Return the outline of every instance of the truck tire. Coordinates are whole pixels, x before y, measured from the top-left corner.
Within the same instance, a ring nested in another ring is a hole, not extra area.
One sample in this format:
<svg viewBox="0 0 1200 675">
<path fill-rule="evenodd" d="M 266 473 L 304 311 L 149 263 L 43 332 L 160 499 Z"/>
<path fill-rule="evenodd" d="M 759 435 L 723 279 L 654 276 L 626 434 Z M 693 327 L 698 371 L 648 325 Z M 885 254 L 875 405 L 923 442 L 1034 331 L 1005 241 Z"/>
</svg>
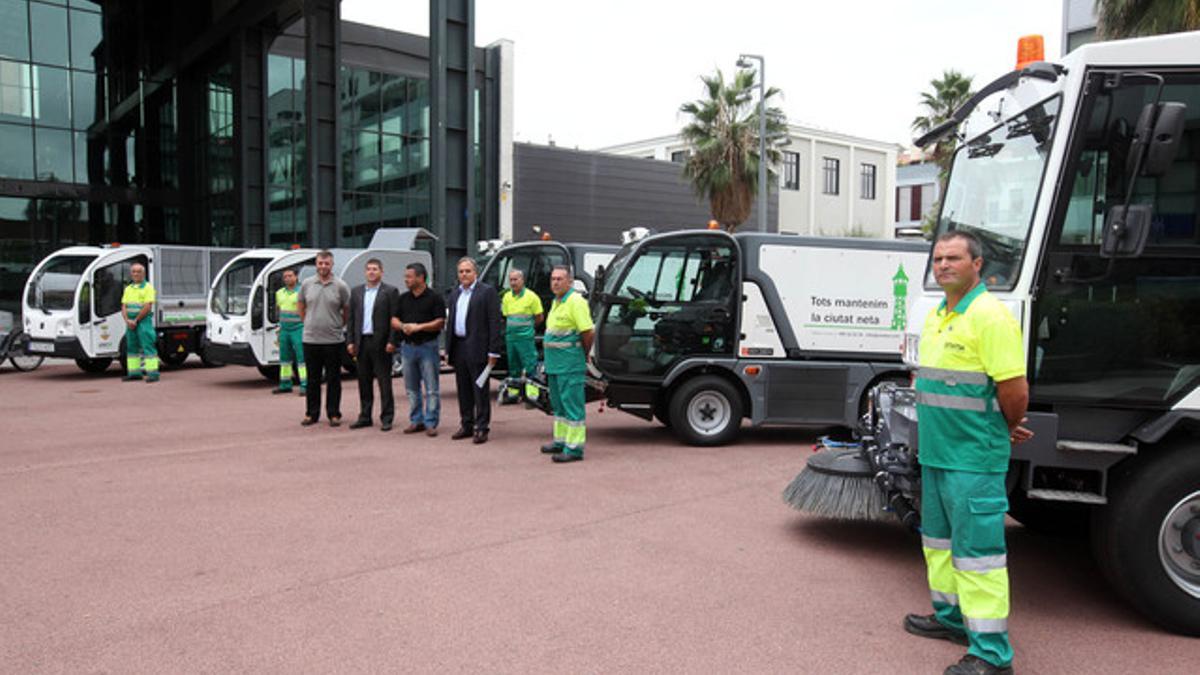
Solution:
<svg viewBox="0 0 1200 675">
<path fill-rule="evenodd" d="M 1200 446 L 1185 446 L 1149 448 L 1150 452 L 1113 471 L 1109 476 L 1110 491 L 1108 504 L 1094 512 L 1092 520 L 1093 549 L 1102 572 L 1126 600 L 1155 622 L 1172 631 L 1191 636 L 1200 636 Z"/>
<path fill-rule="evenodd" d="M 272 382 L 277 382 L 279 378 L 279 365 L 269 365 L 267 366 L 258 366 L 257 369 L 264 378 Z"/>
<path fill-rule="evenodd" d="M 181 366 L 186 360 L 188 356 L 187 352 L 182 353 L 174 352 L 163 352 L 162 360 L 166 365 L 173 368 Z"/>
<path fill-rule="evenodd" d="M 110 366 L 114 359 L 110 357 L 106 358 L 97 358 L 93 359 L 85 358 L 79 358 L 75 359 L 76 365 L 83 371 L 89 373 L 96 374 L 105 372 Z"/>
<path fill-rule="evenodd" d="M 202 349 L 199 354 L 204 367 L 209 368 L 221 367 L 225 365 L 224 363 L 211 359 L 208 355 L 207 350 Z"/>
<path fill-rule="evenodd" d="M 737 435 L 743 415 L 742 395 L 733 384 L 718 376 L 704 375 L 686 381 L 675 390 L 671 397 L 669 408 L 669 418 L 672 429 L 680 440 L 693 446 L 715 446 L 728 444 Z"/>
</svg>

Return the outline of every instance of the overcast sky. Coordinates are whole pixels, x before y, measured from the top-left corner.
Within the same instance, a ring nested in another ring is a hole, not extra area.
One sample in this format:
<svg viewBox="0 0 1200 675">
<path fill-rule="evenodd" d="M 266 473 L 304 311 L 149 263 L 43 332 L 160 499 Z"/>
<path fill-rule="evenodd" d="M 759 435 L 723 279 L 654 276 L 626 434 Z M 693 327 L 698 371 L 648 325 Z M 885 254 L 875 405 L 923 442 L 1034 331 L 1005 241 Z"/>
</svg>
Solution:
<svg viewBox="0 0 1200 675">
<path fill-rule="evenodd" d="M 766 60 L 767 85 L 782 89 L 784 110 L 792 122 L 889 142 L 911 143 L 910 121 L 919 113 L 919 95 L 944 69 L 954 68 L 974 77 L 977 88 L 1014 67 L 1018 37 L 1034 32 L 1044 35 L 1048 61 L 1060 57 L 1062 6 L 1059 0 L 846 0 L 821 3 L 744 0 L 476 0 L 476 45 L 506 38 L 515 42 L 515 140 L 545 144 L 550 137 L 561 146 L 590 149 L 674 133 L 683 125 L 678 106 L 703 94 L 698 76 L 720 69 L 732 73 L 739 53 L 762 54 Z M 428 0 L 342 0 L 343 19 L 428 36 Z"/>
</svg>

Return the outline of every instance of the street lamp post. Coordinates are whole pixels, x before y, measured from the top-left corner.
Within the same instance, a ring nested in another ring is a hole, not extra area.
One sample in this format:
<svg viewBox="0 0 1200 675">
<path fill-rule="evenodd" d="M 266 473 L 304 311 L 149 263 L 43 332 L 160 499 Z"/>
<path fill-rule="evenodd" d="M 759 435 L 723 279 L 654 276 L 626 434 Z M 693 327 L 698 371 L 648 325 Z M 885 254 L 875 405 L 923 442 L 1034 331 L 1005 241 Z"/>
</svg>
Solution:
<svg viewBox="0 0 1200 675">
<path fill-rule="evenodd" d="M 741 69 L 750 67 L 749 60 L 756 60 L 758 64 L 758 77 L 757 87 L 759 91 L 758 113 L 759 123 L 759 138 L 758 215 L 759 231 L 767 232 L 768 187 L 767 180 L 766 132 L 765 83 L 765 60 L 763 56 L 750 54 L 740 54 L 737 64 Z"/>
</svg>

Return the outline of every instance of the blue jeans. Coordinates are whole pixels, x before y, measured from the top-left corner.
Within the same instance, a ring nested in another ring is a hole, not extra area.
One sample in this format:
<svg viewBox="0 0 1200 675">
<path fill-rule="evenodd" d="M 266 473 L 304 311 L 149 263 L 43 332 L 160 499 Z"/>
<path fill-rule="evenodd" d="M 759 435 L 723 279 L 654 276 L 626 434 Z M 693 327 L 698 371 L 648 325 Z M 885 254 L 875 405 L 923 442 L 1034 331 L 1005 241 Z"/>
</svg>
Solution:
<svg viewBox="0 0 1200 675">
<path fill-rule="evenodd" d="M 410 406 L 410 423 L 421 424 L 428 428 L 436 428 L 439 422 L 440 408 L 439 375 L 440 365 L 437 339 L 416 345 L 403 343 L 401 348 L 404 381 Z M 422 396 L 422 385 L 424 389 Z"/>
</svg>

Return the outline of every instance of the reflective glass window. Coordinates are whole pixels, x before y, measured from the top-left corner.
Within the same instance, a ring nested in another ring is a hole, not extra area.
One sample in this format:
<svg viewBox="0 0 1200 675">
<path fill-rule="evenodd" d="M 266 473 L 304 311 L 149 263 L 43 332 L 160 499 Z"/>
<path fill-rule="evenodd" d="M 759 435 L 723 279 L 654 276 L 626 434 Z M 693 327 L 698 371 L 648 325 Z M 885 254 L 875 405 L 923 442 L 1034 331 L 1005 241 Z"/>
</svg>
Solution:
<svg viewBox="0 0 1200 675">
<path fill-rule="evenodd" d="M 67 25 L 67 9 L 60 7 L 55 7 L 36 2 L 30 4 L 30 18 L 32 41 L 32 60 L 39 63 L 63 66 L 69 66 L 68 32 Z"/>
<path fill-rule="evenodd" d="M 9 178 L 34 179 L 32 129 L 27 126 L 20 126 L 8 124 L 0 124 L 0 157 L 0 177 Z"/>
<path fill-rule="evenodd" d="M 70 89 L 71 79 L 69 70 L 38 65 L 33 65 L 33 96 L 34 118 L 39 126 L 69 127 L 71 122 L 71 104 Z"/>
<path fill-rule="evenodd" d="M 33 115 L 32 94 L 32 76 L 29 64 L 0 59 L 0 122 L 21 123 L 28 124 Z"/>
<path fill-rule="evenodd" d="M 39 128 L 36 132 L 35 140 L 36 146 L 37 180 L 74 182 L 73 140 L 71 132 L 66 130 Z"/>
<path fill-rule="evenodd" d="M 21 60 L 27 60 L 29 56 L 28 24 L 27 11 L 28 6 L 26 0 L 0 0 L 0 56 Z"/>
<path fill-rule="evenodd" d="M 89 182 L 88 178 L 87 159 L 88 148 L 87 143 L 87 136 L 86 132 L 76 132 L 73 134 L 74 146 L 75 174 L 75 181 L 79 183 L 85 183 Z"/>
<path fill-rule="evenodd" d="M 82 69 L 95 70 L 96 57 L 94 53 L 102 38 L 101 16 L 90 12 L 74 10 L 70 12 L 71 33 L 70 38 L 71 63 L 73 67 Z"/>
<path fill-rule="evenodd" d="M 85 129 L 92 125 L 97 119 L 96 111 L 103 108 L 97 105 L 96 76 L 87 72 L 73 71 L 72 75 L 72 115 L 76 129 Z"/>
</svg>

